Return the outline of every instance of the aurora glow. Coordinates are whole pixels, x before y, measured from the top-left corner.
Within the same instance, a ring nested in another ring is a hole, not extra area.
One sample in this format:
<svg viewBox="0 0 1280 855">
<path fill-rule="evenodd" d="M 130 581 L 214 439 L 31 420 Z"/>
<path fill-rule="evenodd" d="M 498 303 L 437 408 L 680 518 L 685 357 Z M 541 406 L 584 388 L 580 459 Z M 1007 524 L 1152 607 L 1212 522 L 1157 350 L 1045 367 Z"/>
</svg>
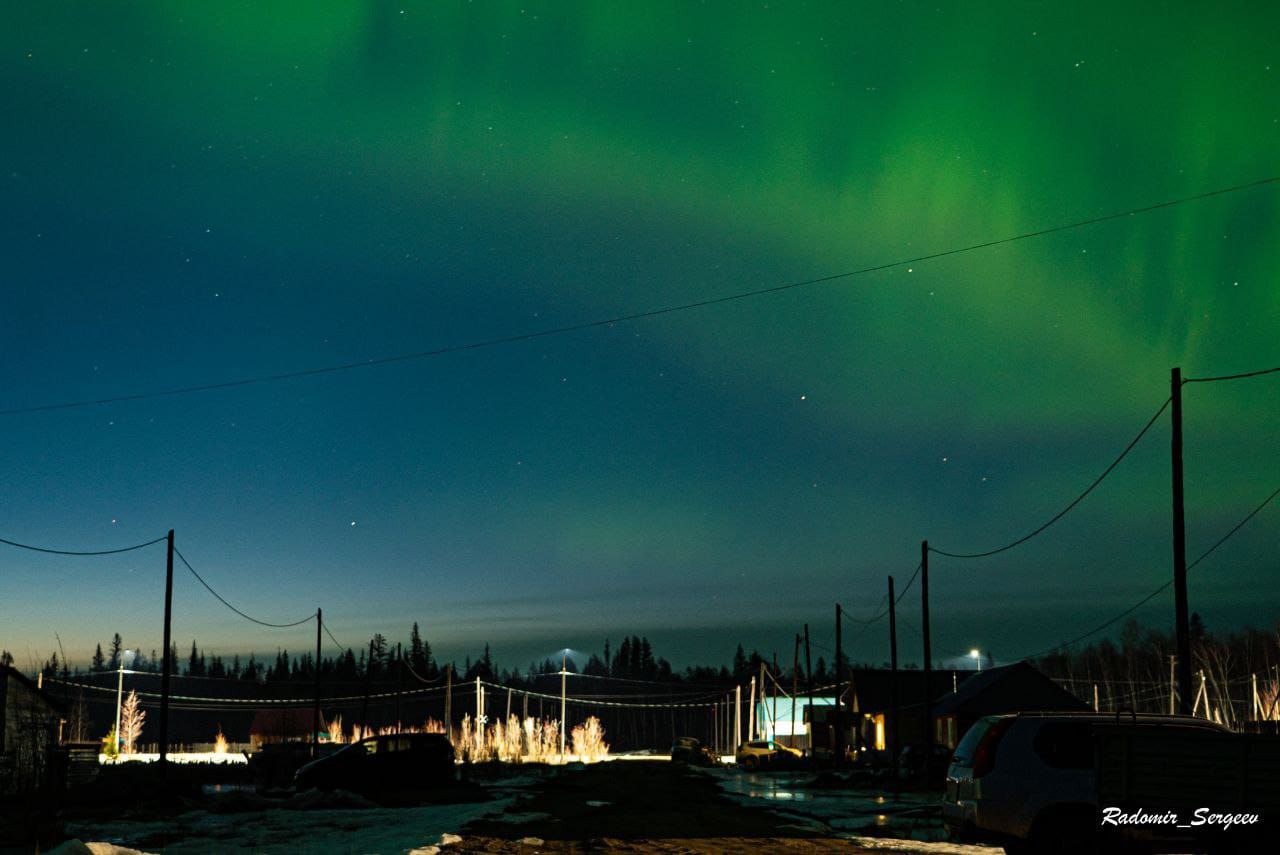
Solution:
<svg viewBox="0 0 1280 855">
<path fill-rule="evenodd" d="M 142 391 L 412 351 L 824 275 L 1261 178 L 1280 172 L 1280 12 L 1274 4 L 1177 4 L 1154 15 L 1135 4 L 419 3 L 219 3 L 11 4 L 1 34 L 4 288 L 0 288 L 0 408 Z M 431 361 L 196 396 L 0 420 L 0 536 L 76 547 L 132 542 L 175 527 L 184 553 L 216 584 L 253 612 L 290 620 L 320 604 L 349 645 L 420 622 L 440 655 L 462 657 L 489 639 L 501 663 L 639 631 L 675 661 L 727 658 L 736 642 L 784 651 L 801 620 L 824 632 L 835 597 L 857 616 L 873 613 L 888 573 L 910 577 L 921 538 L 962 549 L 992 546 L 1039 524 L 1092 479 L 1164 399 L 1171 365 L 1194 375 L 1280 365 L 1280 193 L 1273 186 L 1083 230 L 726 306 Z M 935 565 L 935 649 L 1013 655 L 1058 642 L 1148 592 L 1169 573 L 1167 422 L 1078 511 L 1035 543 L 983 563 Z M 58 631 L 74 659 L 118 629 L 130 645 L 158 646 L 160 553 L 82 562 L 0 552 L 6 595 L 0 646 L 44 658 Z M 1275 457 L 1280 380 L 1193 388 L 1187 400 L 1189 554 L 1196 555 L 1280 483 Z M 1191 577 L 1192 604 L 1212 627 L 1275 621 L 1274 507 Z M 183 577 L 175 638 L 217 650 L 306 646 L 309 631 L 251 631 Z M 879 629 L 859 640 L 855 658 L 883 657 Z M 1168 596 L 1137 616 L 1167 623 Z"/>
</svg>

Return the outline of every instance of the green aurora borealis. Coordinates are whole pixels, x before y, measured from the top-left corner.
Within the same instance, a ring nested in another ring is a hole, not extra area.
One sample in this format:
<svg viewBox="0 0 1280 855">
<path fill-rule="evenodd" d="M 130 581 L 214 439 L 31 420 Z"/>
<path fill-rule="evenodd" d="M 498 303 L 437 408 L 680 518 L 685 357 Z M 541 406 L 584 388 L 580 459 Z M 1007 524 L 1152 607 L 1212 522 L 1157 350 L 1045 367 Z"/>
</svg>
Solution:
<svg viewBox="0 0 1280 855">
<path fill-rule="evenodd" d="M 1280 174 L 1280 10 L 1274 5 L 1064 3 L 137 3 L 9 4 L 0 38 L 4 115 L 4 287 L 0 291 L 0 409 L 166 388 L 417 350 L 604 317 L 861 268 Z M 0 537 L 75 545 L 132 542 L 174 526 L 189 557 L 250 610 L 289 619 L 321 604 L 348 644 L 419 621 L 439 652 L 460 657 L 489 639 L 503 663 L 639 631 L 675 662 L 726 658 L 736 643 L 785 649 L 798 622 L 826 623 L 836 597 L 857 615 L 873 613 L 887 573 L 910 577 L 921 537 L 957 550 L 995 546 L 1045 521 L 1104 468 L 1166 396 L 1171 365 L 1200 376 L 1280 365 L 1280 186 L 1272 185 L 1110 223 L 769 296 L 525 344 L 264 387 L 3 419 Z M 1074 635 L 1149 592 L 1169 574 L 1167 420 L 1092 497 L 1043 537 L 994 560 L 934 568 L 936 648 L 1017 655 Z M 1187 395 L 1188 539 L 1193 558 L 1276 487 L 1280 379 L 1189 388 Z M 74 564 L 1 553 L 0 567 L 18 590 L 74 578 L 84 601 L 3 611 L 0 647 L 47 651 L 57 628 L 74 657 L 117 630 L 147 648 L 159 642 L 154 604 L 138 594 L 159 556 Z M 1192 604 L 1213 628 L 1275 621 L 1276 507 L 1270 507 L 1191 578 Z M 184 579 L 178 639 L 228 651 L 305 645 L 305 635 L 250 633 Z M 1167 595 L 1137 613 L 1153 625 L 1172 619 Z"/>
</svg>

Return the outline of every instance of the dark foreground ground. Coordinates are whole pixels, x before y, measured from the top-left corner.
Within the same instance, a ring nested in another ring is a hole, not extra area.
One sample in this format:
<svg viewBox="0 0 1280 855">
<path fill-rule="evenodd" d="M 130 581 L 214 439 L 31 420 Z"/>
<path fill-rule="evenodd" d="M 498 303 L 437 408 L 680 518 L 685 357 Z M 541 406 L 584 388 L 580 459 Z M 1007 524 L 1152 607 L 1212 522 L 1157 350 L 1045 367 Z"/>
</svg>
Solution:
<svg viewBox="0 0 1280 855">
<path fill-rule="evenodd" d="M 65 816 L 65 835 L 93 845 L 94 853 L 109 853 L 108 845 L 144 852 L 189 853 L 446 853 L 461 852 L 532 853 L 622 852 L 687 853 L 765 852 L 802 853 L 891 851 L 940 852 L 983 851 L 938 844 L 902 842 L 860 836 L 889 834 L 889 828 L 876 828 L 874 795 L 848 792 L 822 798 L 794 791 L 800 782 L 790 778 L 747 775 L 731 770 L 696 770 L 664 762 L 618 761 L 590 766 L 466 768 L 466 781 L 443 789 L 383 794 L 375 801 L 344 793 L 281 794 L 268 798 L 224 784 L 220 790 L 149 801 L 134 791 L 124 803 L 74 805 Z M 869 813 L 857 814 L 858 803 L 872 805 Z M 86 851 L 64 843 L 64 853 Z"/>
</svg>

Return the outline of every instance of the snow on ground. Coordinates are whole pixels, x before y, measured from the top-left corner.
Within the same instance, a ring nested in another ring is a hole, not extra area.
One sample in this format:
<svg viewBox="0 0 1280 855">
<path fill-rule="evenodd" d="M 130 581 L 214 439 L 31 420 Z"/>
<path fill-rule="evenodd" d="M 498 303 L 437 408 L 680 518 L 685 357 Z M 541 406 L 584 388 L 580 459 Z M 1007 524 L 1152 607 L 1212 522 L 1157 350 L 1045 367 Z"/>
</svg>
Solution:
<svg viewBox="0 0 1280 855">
<path fill-rule="evenodd" d="M 921 841 L 859 836 L 850 836 L 850 841 L 866 849 L 889 852 L 910 853 L 926 853 L 926 855 L 998 855 L 1004 851 L 1001 847 L 961 844 L 942 841 Z"/>
<path fill-rule="evenodd" d="M 756 772 L 748 773 L 732 769 L 715 768 L 702 771 L 716 778 L 725 795 L 736 802 L 767 807 L 797 820 L 796 827 L 812 830 L 826 829 L 829 833 L 857 841 L 875 840 L 874 848 L 902 851 L 977 853 L 989 854 L 996 851 L 989 847 L 967 847 L 945 842 L 946 835 L 941 823 L 936 796 L 915 793 L 885 794 L 875 790 L 815 786 L 816 776 L 811 773 Z M 870 828 L 876 829 L 876 838 L 857 835 Z M 906 848 L 917 844 L 928 844 L 926 848 Z"/>
<path fill-rule="evenodd" d="M 166 820 L 121 820 L 67 828 L 70 834 L 82 840 L 94 840 L 147 851 L 192 855 L 238 851 L 285 855 L 293 853 L 402 853 L 417 847 L 426 849 L 440 842 L 444 834 L 455 833 L 472 820 L 503 813 L 511 805 L 512 798 L 501 798 L 489 802 L 408 808 L 349 810 L 295 810 L 275 809 L 244 814 L 213 814 L 206 811 L 191 811 Z"/>
</svg>

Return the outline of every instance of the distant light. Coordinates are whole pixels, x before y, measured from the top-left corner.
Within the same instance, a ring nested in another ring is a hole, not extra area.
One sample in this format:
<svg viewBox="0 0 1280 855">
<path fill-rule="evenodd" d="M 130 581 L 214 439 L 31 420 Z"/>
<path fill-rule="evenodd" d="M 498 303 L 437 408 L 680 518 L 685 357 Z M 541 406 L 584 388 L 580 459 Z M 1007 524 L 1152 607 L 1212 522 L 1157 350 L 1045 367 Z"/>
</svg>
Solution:
<svg viewBox="0 0 1280 855">
<path fill-rule="evenodd" d="M 974 658 L 980 658 L 980 651 L 977 649 L 971 649 L 969 655 Z"/>
</svg>

